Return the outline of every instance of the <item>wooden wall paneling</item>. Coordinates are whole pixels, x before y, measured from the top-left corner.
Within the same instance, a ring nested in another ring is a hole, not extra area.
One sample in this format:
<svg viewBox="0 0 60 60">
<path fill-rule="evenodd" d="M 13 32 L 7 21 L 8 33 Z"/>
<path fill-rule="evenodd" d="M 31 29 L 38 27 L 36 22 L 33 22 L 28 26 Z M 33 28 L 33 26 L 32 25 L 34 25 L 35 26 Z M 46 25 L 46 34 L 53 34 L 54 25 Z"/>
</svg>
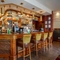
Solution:
<svg viewBox="0 0 60 60">
<path fill-rule="evenodd" d="M 0 15 L 1 13 L 1 6 L 0 8 Z"/>
<path fill-rule="evenodd" d="M 45 16 L 43 16 L 44 26 L 44 31 L 46 31 L 45 26 L 45 22 L 47 19 L 47 17 Z"/>
<path fill-rule="evenodd" d="M 1 8 L 1 14 L 4 14 L 4 6 L 1 6 L 0 10 Z"/>
<path fill-rule="evenodd" d="M 51 24 L 52 22 L 51 27 L 51 31 L 53 31 L 53 26 L 54 22 L 53 24 L 54 19 L 53 21 L 54 16 L 53 18 L 54 15 L 52 10 L 52 17 L 51 15 L 52 19 Z"/>
<path fill-rule="evenodd" d="M 2 6 L 1 8 L 1 15 L 2 13 Z"/>
<path fill-rule="evenodd" d="M 52 31 L 53 27 L 53 15 L 51 14 L 52 15 L 43 16 L 44 23 L 44 30 L 45 32 L 50 31 Z M 45 25 L 48 25 L 46 26 L 48 27 L 49 24 L 48 23 L 46 24 L 45 23 L 46 20 L 48 22 L 48 17 L 51 17 L 51 24 L 50 22 L 51 28 L 47 28 L 45 28 Z"/>
<path fill-rule="evenodd" d="M 11 49 L 10 60 L 17 60 L 16 51 L 16 37 L 17 36 L 13 35 L 13 39 L 11 39 Z"/>
<path fill-rule="evenodd" d="M 16 8 L 16 6 L 23 9 L 21 10 L 25 10 L 24 9 L 29 11 L 24 13 L 26 13 L 33 14 L 29 12 L 31 12 L 35 13 L 39 15 L 40 15 L 40 14 L 34 11 L 28 9 L 21 6 L 16 5 L 16 4 L 11 3 L 9 4 L 1 4 L 0 6 L 5 6 L 5 12 L 7 9 L 14 9 L 20 11 L 20 9 Z M 15 8 L 13 8 L 13 7 L 14 7 Z"/>
<path fill-rule="evenodd" d="M 0 21 L 0 26 L 2 26 L 2 21 Z"/>
</svg>

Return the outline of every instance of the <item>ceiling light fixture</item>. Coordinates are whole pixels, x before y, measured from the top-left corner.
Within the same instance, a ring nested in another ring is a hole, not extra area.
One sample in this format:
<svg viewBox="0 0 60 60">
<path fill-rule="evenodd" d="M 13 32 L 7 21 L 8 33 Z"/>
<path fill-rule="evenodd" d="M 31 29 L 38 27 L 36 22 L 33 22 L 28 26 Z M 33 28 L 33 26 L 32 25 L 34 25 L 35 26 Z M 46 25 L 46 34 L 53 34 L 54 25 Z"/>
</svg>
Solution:
<svg viewBox="0 0 60 60">
<path fill-rule="evenodd" d="M 58 11 L 56 14 L 56 16 L 59 16 L 60 14 Z"/>
<path fill-rule="evenodd" d="M 32 8 L 32 10 L 35 10 L 35 8 Z"/>
<path fill-rule="evenodd" d="M 43 11 L 40 11 L 41 14 Z"/>
<path fill-rule="evenodd" d="M 20 3 L 20 5 L 23 5 L 23 3 Z"/>
</svg>

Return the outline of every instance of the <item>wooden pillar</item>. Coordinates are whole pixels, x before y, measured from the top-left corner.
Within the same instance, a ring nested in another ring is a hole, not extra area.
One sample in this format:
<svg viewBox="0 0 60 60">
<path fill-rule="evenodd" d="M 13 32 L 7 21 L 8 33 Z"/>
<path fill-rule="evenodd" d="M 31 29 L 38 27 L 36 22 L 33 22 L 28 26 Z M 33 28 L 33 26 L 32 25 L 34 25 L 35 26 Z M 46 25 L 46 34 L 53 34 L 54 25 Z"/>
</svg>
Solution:
<svg viewBox="0 0 60 60">
<path fill-rule="evenodd" d="M 51 30 L 52 32 L 53 30 L 53 10 L 52 12 L 52 22 L 51 27 L 52 25 Z"/>
<path fill-rule="evenodd" d="M 12 36 L 11 45 L 11 51 L 10 60 L 17 60 L 16 53 L 16 36 L 14 35 Z"/>
<path fill-rule="evenodd" d="M 44 16 L 44 30 L 46 33 L 47 29 L 45 26 L 45 21 L 47 21 L 47 16 Z"/>
</svg>

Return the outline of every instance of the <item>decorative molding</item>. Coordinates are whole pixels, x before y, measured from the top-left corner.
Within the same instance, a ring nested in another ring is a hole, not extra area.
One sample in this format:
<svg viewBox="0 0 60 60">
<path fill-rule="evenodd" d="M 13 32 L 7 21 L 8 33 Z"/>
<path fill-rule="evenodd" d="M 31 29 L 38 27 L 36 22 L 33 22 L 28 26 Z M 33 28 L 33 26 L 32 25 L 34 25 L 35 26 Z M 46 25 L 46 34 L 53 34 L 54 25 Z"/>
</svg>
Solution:
<svg viewBox="0 0 60 60">
<path fill-rule="evenodd" d="M 12 5 L 14 5 L 26 10 L 30 12 L 36 13 L 34 14 L 42 15 L 40 13 L 36 12 L 33 10 L 28 9 L 18 5 L 11 3 L 7 4 L 0 4 L 0 6 Z M 30 13 L 30 14 L 31 14 L 32 13 Z"/>
</svg>

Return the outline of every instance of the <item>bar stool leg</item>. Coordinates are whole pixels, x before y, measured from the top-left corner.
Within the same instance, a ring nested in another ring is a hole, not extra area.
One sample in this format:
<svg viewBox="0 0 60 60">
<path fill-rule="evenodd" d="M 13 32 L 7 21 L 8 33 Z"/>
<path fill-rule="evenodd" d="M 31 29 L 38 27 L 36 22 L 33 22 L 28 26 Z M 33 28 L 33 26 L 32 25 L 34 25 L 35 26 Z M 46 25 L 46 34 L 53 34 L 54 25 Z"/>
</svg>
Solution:
<svg viewBox="0 0 60 60">
<path fill-rule="evenodd" d="M 48 50 L 48 44 L 46 39 L 46 50 Z"/>
<path fill-rule="evenodd" d="M 31 49 L 29 45 L 29 49 L 30 59 L 31 60 Z"/>
<path fill-rule="evenodd" d="M 50 41 L 50 46 L 52 49 L 53 44 L 52 46 L 52 38 Z"/>
<path fill-rule="evenodd" d="M 51 40 L 51 47 L 52 45 L 52 38 Z"/>
<path fill-rule="evenodd" d="M 45 53 L 45 41 L 43 41 L 43 45 L 44 51 Z"/>
<path fill-rule="evenodd" d="M 52 40 L 50 38 L 49 43 L 49 50 L 52 46 Z"/>
<path fill-rule="evenodd" d="M 25 60 L 25 50 L 24 48 L 23 55 L 23 60 Z"/>
<path fill-rule="evenodd" d="M 48 46 L 50 50 L 50 38 L 49 41 Z"/>
<path fill-rule="evenodd" d="M 38 56 L 38 51 L 37 42 L 36 45 L 36 56 Z"/>
</svg>

